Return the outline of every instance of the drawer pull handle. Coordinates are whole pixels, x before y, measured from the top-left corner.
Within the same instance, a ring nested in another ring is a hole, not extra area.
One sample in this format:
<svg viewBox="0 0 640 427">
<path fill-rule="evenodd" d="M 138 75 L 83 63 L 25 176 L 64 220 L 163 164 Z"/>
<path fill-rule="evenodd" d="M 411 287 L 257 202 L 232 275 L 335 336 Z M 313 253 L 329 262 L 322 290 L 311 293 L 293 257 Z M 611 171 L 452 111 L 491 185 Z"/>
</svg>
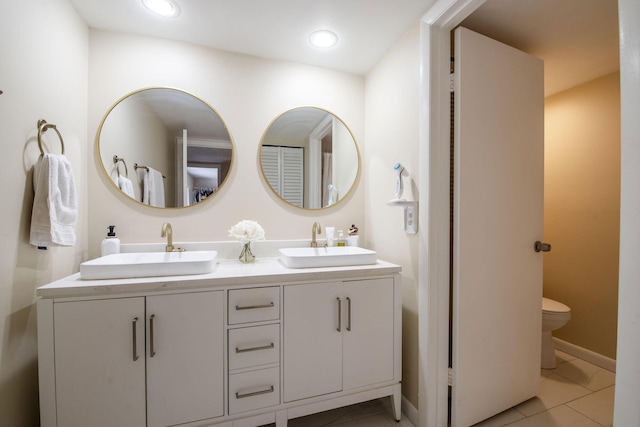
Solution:
<svg viewBox="0 0 640 427">
<path fill-rule="evenodd" d="M 267 389 L 254 392 L 246 393 L 242 394 L 238 392 L 235 393 L 236 399 L 240 399 L 266 394 L 274 392 L 274 386 L 272 385 Z"/>
<path fill-rule="evenodd" d="M 255 347 L 241 349 L 237 347 L 236 346 L 235 352 L 238 353 L 243 353 L 255 351 L 270 349 L 272 349 L 275 347 L 274 343 L 269 343 L 271 344 L 267 345 Z"/>
<path fill-rule="evenodd" d="M 138 361 L 139 357 L 137 350 L 137 325 L 138 317 L 135 317 L 132 321 L 132 335 L 133 347 L 132 345 L 133 351 L 133 356 L 132 354 L 133 361 Z"/>
<path fill-rule="evenodd" d="M 342 328 L 342 302 L 340 298 L 339 297 L 335 299 L 337 299 L 338 307 L 337 312 L 338 310 L 338 324 L 336 330 L 339 332 L 341 332 Z"/>
<path fill-rule="evenodd" d="M 346 299 L 347 300 L 348 314 L 348 318 L 346 330 L 349 331 L 351 331 L 351 300 L 348 296 Z"/>
<path fill-rule="evenodd" d="M 269 302 L 271 303 L 260 305 L 246 306 L 242 306 L 236 305 L 235 308 L 237 310 L 249 310 L 253 309 L 270 308 L 274 307 L 274 302 Z"/>
<path fill-rule="evenodd" d="M 151 315 L 149 320 L 150 330 L 150 357 L 154 357 L 156 355 L 154 341 L 154 323 L 155 315 Z"/>
</svg>

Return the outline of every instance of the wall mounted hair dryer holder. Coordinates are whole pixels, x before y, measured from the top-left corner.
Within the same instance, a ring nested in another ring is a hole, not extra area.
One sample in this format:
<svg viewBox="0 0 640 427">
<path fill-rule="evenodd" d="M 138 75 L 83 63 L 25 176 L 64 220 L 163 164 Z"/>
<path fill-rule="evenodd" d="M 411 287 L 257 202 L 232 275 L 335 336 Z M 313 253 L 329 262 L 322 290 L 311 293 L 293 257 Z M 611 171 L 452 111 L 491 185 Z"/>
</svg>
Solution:
<svg viewBox="0 0 640 427">
<path fill-rule="evenodd" d="M 403 207 L 404 211 L 404 231 L 409 234 L 416 234 L 418 230 L 418 201 L 409 201 L 405 199 L 394 199 L 387 202 L 387 205 L 392 206 L 398 206 Z"/>
</svg>

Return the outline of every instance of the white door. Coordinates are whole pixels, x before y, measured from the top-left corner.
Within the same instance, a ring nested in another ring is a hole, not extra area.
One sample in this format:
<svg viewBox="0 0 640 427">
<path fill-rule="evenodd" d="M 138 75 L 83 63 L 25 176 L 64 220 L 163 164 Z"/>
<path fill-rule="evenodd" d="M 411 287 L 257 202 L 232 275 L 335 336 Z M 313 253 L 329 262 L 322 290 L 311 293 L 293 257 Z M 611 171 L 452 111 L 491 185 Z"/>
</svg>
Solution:
<svg viewBox="0 0 640 427">
<path fill-rule="evenodd" d="M 374 279 L 345 282 L 344 286 L 343 313 L 344 320 L 343 345 L 343 385 L 345 390 L 393 380 L 394 376 L 394 286 L 393 279 Z"/>
<path fill-rule="evenodd" d="M 540 370 L 542 274 L 542 254 L 534 251 L 534 242 L 543 238 L 543 61 L 463 28 L 458 28 L 455 32 L 455 110 L 454 204 L 452 331 L 452 427 L 469 426 L 535 396 L 538 390 Z"/>
<path fill-rule="evenodd" d="M 223 416 L 223 345 L 224 341 L 223 308 L 223 291 L 206 292 L 153 296 L 147 297 L 147 406 L 149 427 L 168 426 Z"/>
<path fill-rule="evenodd" d="M 187 173 L 188 167 L 188 133 L 187 129 L 183 129 L 182 146 L 182 163 L 180 172 L 182 180 L 182 189 L 183 199 L 182 204 L 176 206 L 191 206 L 191 193 L 190 189 L 192 186 Z"/>
<path fill-rule="evenodd" d="M 54 303 L 56 397 L 57 425 L 70 427 L 103 426 L 124 427 L 146 427 L 145 392 L 144 297 L 130 298 Z"/>
<path fill-rule="evenodd" d="M 335 392 L 342 390 L 342 331 L 345 326 L 339 308 L 346 303 L 342 297 L 342 282 L 335 282 L 286 286 L 284 290 L 284 401 L 288 402 L 314 396 Z"/>
</svg>

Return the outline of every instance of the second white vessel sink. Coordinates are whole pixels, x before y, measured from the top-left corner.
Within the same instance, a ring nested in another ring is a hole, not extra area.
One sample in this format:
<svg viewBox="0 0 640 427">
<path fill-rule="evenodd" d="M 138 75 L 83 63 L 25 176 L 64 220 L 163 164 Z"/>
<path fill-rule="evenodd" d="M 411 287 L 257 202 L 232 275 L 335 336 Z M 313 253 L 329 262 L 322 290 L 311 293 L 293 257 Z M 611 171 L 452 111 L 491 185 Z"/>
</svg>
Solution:
<svg viewBox="0 0 640 427">
<path fill-rule="evenodd" d="M 320 247 L 284 248 L 279 250 L 280 254 L 279 258 L 286 267 L 295 268 L 330 267 L 376 264 L 377 260 L 377 254 L 375 251 L 353 246 L 342 246 L 338 247 Z"/>
<path fill-rule="evenodd" d="M 209 273 L 214 270 L 217 251 L 186 251 L 182 252 L 154 252 L 132 253 L 121 253 L 109 255 L 84 262 L 80 264 L 80 277 L 87 280 L 100 279 L 111 279 L 167 276 L 201 274 Z"/>
</svg>

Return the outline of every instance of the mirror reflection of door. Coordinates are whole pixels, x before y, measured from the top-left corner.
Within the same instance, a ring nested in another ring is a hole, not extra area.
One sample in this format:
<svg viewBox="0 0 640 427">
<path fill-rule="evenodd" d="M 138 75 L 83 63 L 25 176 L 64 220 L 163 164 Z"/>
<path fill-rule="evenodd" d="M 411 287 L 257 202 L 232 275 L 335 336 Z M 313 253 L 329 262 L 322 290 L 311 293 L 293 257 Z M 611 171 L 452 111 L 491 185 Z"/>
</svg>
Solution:
<svg viewBox="0 0 640 427">
<path fill-rule="evenodd" d="M 184 156 L 184 138 L 177 138 L 176 151 L 178 159 L 176 163 L 176 175 L 178 179 L 178 184 L 176 188 L 176 206 L 190 206 L 205 200 L 216 192 L 221 182 L 221 178 L 227 176 L 231 167 L 232 153 L 225 141 L 206 140 L 187 137 L 186 156 Z"/>
<path fill-rule="evenodd" d="M 260 158 L 263 175 L 274 193 L 291 205 L 311 209 L 325 208 L 334 205 L 344 198 L 355 184 L 359 169 L 359 155 L 355 141 L 350 131 L 339 118 L 323 109 L 311 107 L 303 107 L 290 110 L 275 119 L 265 133 L 262 142 Z"/>
<path fill-rule="evenodd" d="M 332 131 L 323 136 L 322 140 L 321 149 L 322 168 L 320 185 L 321 189 L 322 204 L 314 207 L 327 206 L 331 206 L 337 202 L 337 189 L 333 182 L 332 166 L 333 156 L 333 133 Z"/>
</svg>

